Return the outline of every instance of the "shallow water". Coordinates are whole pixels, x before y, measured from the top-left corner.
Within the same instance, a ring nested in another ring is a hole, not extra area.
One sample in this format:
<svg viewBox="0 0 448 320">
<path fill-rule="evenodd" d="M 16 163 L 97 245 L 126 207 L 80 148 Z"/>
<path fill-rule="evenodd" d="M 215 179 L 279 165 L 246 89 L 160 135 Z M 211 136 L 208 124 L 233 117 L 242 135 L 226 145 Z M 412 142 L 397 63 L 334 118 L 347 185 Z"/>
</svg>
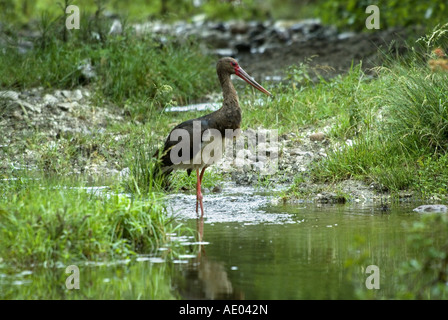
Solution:
<svg viewBox="0 0 448 320">
<path fill-rule="evenodd" d="M 387 214 L 369 204 L 321 206 L 309 204 L 271 206 L 269 197 L 259 195 L 254 189 L 238 190 L 239 196 L 227 192 L 217 195 L 204 196 L 205 219 L 197 219 L 194 210 L 196 196 L 173 195 L 171 201 L 174 211 L 178 212 L 178 218 L 202 233 L 202 241 L 206 242 L 198 256 L 187 264 L 178 267 L 177 287 L 182 297 L 198 299 L 353 299 L 359 297 L 359 292 L 366 291 L 365 281 L 368 275 L 363 272 L 370 265 L 378 266 L 380 274 L 380 289 L 375 292 L 375 298 L 388 297 L 394 294 L 397 286 L 394 268 L 408 257 L 409 249 L 406 244 L 404 224 L 415 220 L 419 217 L 412 213 L 412 208 L 395 208 Z"/>
<path fill-rule="evenodd" d="M 201 220 L 195 213 L 195 194 L 172 194 L 168 196 L 168 207 L 175 220 L 188 226 L 195 231 L 189 235 L 170 234 L 172 242 L 154 252 L 139 256 L 135 259 L 118 260 L 111 263 L 84 263 L 78 266 L 81 273 L 80 290 L 68 290 L 64 283 L 68 276 L 63 265 L 40 267 L 14 272 L 0 268 L 0 298 L 12 299 L 170 299 L 174 298 L 197 299 L 350 299 L 365 298 L 394 298 L 400 284 L 396 272 L 400 264 L 417 255 L 406 241 L 406 226 L 419 219 L 422 215 L 411 211 L 415 206 L 392 207 L 390 211 L 384 212 L 372 203 L 359 203 L 321 206 L 307 202 L 291 205 L 276 205 L 271 195 L 273 190 L 259 191 L 253 188 L 228 185 L 218 194 L 204 192 L 205 217 Z M 368 276 L 365 272 L 369 265 L 377 265 L 380 276 L 380 289 L 368 289 L 365 283 Z"/>
</svg>

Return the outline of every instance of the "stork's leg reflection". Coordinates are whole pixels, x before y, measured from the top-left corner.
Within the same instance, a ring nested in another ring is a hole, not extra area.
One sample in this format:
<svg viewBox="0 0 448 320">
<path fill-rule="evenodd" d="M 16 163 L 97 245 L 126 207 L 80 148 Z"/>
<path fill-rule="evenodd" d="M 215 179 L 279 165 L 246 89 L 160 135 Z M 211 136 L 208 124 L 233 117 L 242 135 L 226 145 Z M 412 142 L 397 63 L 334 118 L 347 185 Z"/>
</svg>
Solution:
<svg viewBox="0 0 448 320">
<path fill-rule="evenodd" d="M 199 243 L 197 259 L 200 261 L 202 255 L 206 256 L 205 255 L 205 248 L 203 243 L 204 225 L 204 219 L 202 215 L 201 217 L 196 220 L 197 230 L 197 242 Z"/>
<path fill-rule="evenodd" d="M 196 253 L 196 258 L 192 259 L 185 272 L 181 294 L 185 299 L 244 299 L 244 294 L 240 291 L 234 289 L 228 273 L 231 267 L 224 262 L 211 259 L 206 255 L 206 237 L 204 234 L 204 218 L 199 216 L 196 220 L 196 227 L 197 233 L 196 237 L 198 245 Z"/>
</svg>

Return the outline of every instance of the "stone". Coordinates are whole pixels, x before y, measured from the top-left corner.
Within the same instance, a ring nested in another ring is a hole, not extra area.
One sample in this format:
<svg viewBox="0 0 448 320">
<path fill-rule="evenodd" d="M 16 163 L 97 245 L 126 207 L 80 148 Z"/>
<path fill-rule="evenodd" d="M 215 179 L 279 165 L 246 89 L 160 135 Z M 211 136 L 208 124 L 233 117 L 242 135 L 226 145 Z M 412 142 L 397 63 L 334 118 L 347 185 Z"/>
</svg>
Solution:
<svg viewBox="0 0 448 320">
<path fill-rule="evenodd" d="M 7 99 L 15 101 L 19 99 L 19 93 L 11 90 L 6 90 L 8 91 L 0 91 L 0 99 Z"/>
<path fill-rule="evenodd" d="M 241 42 L 236 44 L 235 45 L 235 49 L 236 49 L 238 53 L 250 53 L 251 51 L 251 44 L 246 42 Z"/>
<path fill-rule="evenodd" d="M 97 76 L 93 66 L 92 65 L 90 59 L 84 59 L 79 65 L 77 69 L 81 71 L 81 75 L 84 81 L 88 82 Z"/>
<path fill-rule="evenodd" d="M 442 213 L 444 213 L 448 211 L 448 207 L 445 205 L 436 204 L 434 205 L 422 205 L 414 209 L 413 210 L 413 211 L 421 213 L 444 212 Z"/>
<path fill-rule="evenodd" d="M 325 134 L 322 132 L 318 132 L 316 133 L 310 134 L 309 139 L 312 141 L 316 142 L 323 141 L 325 138 Z"/>
<path fill-rule="evenodd" d="M 121 35 L 123 30 L 122 25 L 120 21 L 121 20 L 115 19 L 117 20 L 114 20 L 111 27 L 109 31 L 109 35 Z"/>
<path fill-rule="evenodd" d="M 73 91 L 67 90 L 62 90 L 61 93 L 63 97 L 70 101 L 77 101 L 82 99 L 83 97 L 83 95 L 80 89 L 77 89 Z"/>
<path fill-rule="evenodd" d="M 73 110 L 73 108 L 77 107 L 78 105 L 78 103 L 76 102 L 63 102 L 58 104 L 57 103 L 57 107 L 63 111 L 69 112 Z"/>
<path fill-rule="evenodd" d="M 45 94 L 45 96 L 43 98 L 44 105 L 48 106 L 48 105 L 52 106 L 58 103 L 58 99 L 54 96 L 50 94 Z"/>
<path fill-rule="evenodd" d="M 247 33 L 248 29 L 248 25 L 243 21 L 235 21 L 231 23 L 230 24 L 230 32 L 233 34 L 243 34 Z"/>
</svg>

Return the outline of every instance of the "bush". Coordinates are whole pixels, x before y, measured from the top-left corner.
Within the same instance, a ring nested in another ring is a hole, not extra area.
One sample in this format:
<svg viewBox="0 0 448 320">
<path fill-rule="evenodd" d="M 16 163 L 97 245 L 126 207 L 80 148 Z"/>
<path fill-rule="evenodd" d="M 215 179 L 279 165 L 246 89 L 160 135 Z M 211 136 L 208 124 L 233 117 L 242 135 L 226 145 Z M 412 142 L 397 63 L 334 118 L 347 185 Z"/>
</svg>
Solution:
<svg viewBox="0 0 448 320">
<path fill-rule="evenodd" d="M 444 22 L 448 11 L 448 7 L 444 2 L 433 0 L 424 2 L 416 0 L 404 1 L 406 2 L 395 0 L 391 1 L 381 0 L 351 0 L 342 2 L 331 0 L 321 0 L 316 8 L 316 15 L 322 18 L 323 22 L 336 25 L 342 28 L 347 28 L 366 31 L 365 22 L 369 15 L 365 11 L 369 5 L 377 5 L 380 11 L 380 28 L 382 29 L 399 26 L 406 27 L 421 25 L 429 28 L 433 27 L 439 23 Z"/>
</svg>

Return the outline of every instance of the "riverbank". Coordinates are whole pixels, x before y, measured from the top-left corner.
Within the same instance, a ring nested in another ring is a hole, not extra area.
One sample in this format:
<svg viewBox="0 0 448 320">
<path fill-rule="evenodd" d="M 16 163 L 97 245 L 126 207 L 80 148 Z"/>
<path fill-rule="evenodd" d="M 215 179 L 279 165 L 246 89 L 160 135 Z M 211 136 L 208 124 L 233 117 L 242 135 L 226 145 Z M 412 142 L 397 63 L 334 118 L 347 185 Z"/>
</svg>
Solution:
<svg viewBox="0 0 448 320">
<path fill-rule="evenodd" d="M 221 99 L 213 69 L 213 61 L 226 50 L 240 58 L 242 65 L 274 93 L 274 100 L 261 99 L 236 82 L 243 110 L 243 132 L 276 129 L 279 135 L 276 144 L 270 146 L 278 151 L 277 167 L 274 174 L 261 174 L 255 154 L 244 154 L 246 165 L 236 167 L 234 159 L 226 160 L 211 171 L 209 190 L 219 190 L 219 180 L 229 180 L 241 185 L 261 185 L 285 184 L 291 187 L 279 196 L 286 202 L 306 199 L 327 202 L 359 201 L 363 199 L 384 199 L 392 195 L 396 199 L 424 198 L 437 201 L 445 196 L 437 183 L 426 182 L 424 194 L 414 187 L 410 178 L 414 174 L 411 168 L 400 177 L 389 168 L 372 167 L 373 172 L 356 164 L 366 159 L 357 158 L 358 148 L 376 144 L 366 140 L 387 129 L 382 117 L 392 109 L 383 106 L 394 102 L 383 99 L 392 92 L 390 84 L 407 76 L 432 77 L 435 82 L 445 79 L 443 73 L 431 71 L 424 57 L 430 46 L 412 54 L 402 38 L 413 33 L 395 30 L 380 31 L 374 34 L 338 33 L 335 28 L 324 26 L 317 20 L 306 20 L 301 22 L 247 23 L 238 22 L 214 23 L 199 21 L 189 24 L 182 22 L 171 24 L 152 23 L 130 26 L 132 30 L 107 40 L 104 45 L 110 46 L 111 54 L 98 60 L 84 59 L 76 63 L 78 73 L 69 73 L 71 80 L 61 72 L 50 77 L 36 74 L 34 80 L 22 78 L 26 69 L 5 82 L 17 82 L 24 89 L 6 88 L 1 93 L 1 124 L 4 133 L 0 145 L 2 156 L 0 167 L 7 178 L 29 169 L 52 175 L 85 176 L 92 182 L 105 179 L 119 182 L 128 179 L 136 152 L 148 153 L 164 140 L 165 136 L 176 123 L 205 114 L 210 111 L 168 112 L 173 106 L 182 111 L 182 103 L 200 101 L 211 109 L 220 104 Z M 119 71 L 110 64 L 119 43 L 123 41 L 137 46 L 134 52 L 119 53 L 118 61 L 138 60 L 146 49 L 153 49 L 152 54 L 169 73 L 159 69 L 142 73 L 135 69 L 123 79 L 126 72 L 122 65 Z M 189 82 L 195 82 L 194 69 L 188 62 L 205 55 L 207 59 L 201 83 L 207 83 L 201 94 L 190 87 Z M 178 53 L 164 60 L 162 54 L 176 51 L 189 38 L 197 42 L 184 47 L 191 59 L 186 60 Z M 187 190 L 195 185 L 182 174 L 176 174 L 174 187 Z M 34 65 L 35 55 L 31 51 L 19 54 L 24 63 Z M 96 56 L 101 48 L 94 43 L 88 43 L 86 57 Z M 37 48 L 39 59 L 48 59 L 53 47 Z M 139 83 L 131 89 L 126 79 L 133 81 L 145 76 L 149 87 Z M 351 157 L 343 170 L 335 165 L 343 155 Z M 49 83 L 44 87 L 31 86 L 41 77 L 47 77 Z M 61 52 L 72 48 L 72 43 L 53 42 L 62 46 Z M 176 73 L 174 67 L 182 64 L 183 60 L 183 73 Z M 56 87 L 60 77 L 66 80 L 64 87 Z M 120 85 L 106 79 L 113 73 Z M 411 160 L 397 155 L 396 163 Z M 18 52 L 5 51 L 6 56 L 18 55 Z M 375 159 L 376 151 L 372 149 L 370 158 Z M 391 53 L 401 54 L 394 60 Z M 382 67 L 375 67 L 382 61 L 386 64 Z M 416 162 L 416 170 L 424 174 Z M 388 53 L 379 53 L 378 46 Z M 162 72 L 165 77 L 153 76 Z M 148 44 L 139 41 L 151 39 Z M 413 155 L 412 160 L 423 156 Z M 405 59 L 414 61 L 410 65 Z"/>
<path fill-rule="evenodd" d="M 87 39 L 83 48 L 77 45 L 83 34 L 66 42 L 56 37 L 36 40 L 37 46 L 23 53 L 13 46 L 3 50 L 0 68 L 4 75 L 0 97 L 0 125 L 3 133 L 0 139 L 1 192 L 5 195 L 2 206 L 4 230 L 17 230 L 16 234 L 4 232 L 4 242 L 18 250 L 4 250 L 3 256 L 21 265 L 50 260 L 116 258 L 153 250 L 167 239 L 167 234 L 173 229 L 180 233 L 186 232 L 167 216 L 163 203 L 165 194 L 151 176 L 155 161 L 151 156 L 175 124 L 207 114 L 208 110 L 168 111 L 199 101 L 214 108 L 222 102 L 214 67 L 217 55 L 203 50 L 202 43 L 169 37 L 164 43 L 152 33 L 139 35 L 127 30 L 123 34 L 103 39 Z M 389 202 L 421 200 L 443 202 L 446 198 L 447 165 L 445 121 L 448 108 L 446 92 L 447 73 L 430 67 L 429 60 L 436 61 L 439 57 L 432 52 L 437 46 L 443 48 L 442 28 L 414 43 L 421 46 L 418 50 L 405 49 L 406 55 L 383 55 L 384 65 L 367 69 L 361 52 L 353 52 L 352 62 L 348 69 L 314 63 L 297 55 L 297 63 L 281 70 L 281 74 L 262 74 L 275 70 L 274 61 L 289 60 L 295 51 L 291 47 L 302 48 L 308 44 L 310 50 L 320 41 L 313 37 L 303 43 L 298 41 L 253 53 L 254 66 L 241 55 L 241 64 L 249 73 L 258 75 L 263 86 L 273 93 L 274 98 L 261 97 L 240 82 L 235 81 L 243 112 L 242 134 L 276 130 L 279 140 L 257 148 L 269 152 L 267 161 L 275 163 L 274 172 L 264 173 L 260 171 L 261 158 L 249 150 L 244 150 L 242 166 L 232 157 L 205 172 L 204 193 L 220 193 L 228 180 L 239 186 L 253 186 L 273 191 L 276 204 L 312 202 L 324 203 L 377 202 L 386 211 Z M 83 192 L 66 194 L 53 189 L 87 187 L 94 185 L 105 186 L 118 195 L 114 204 Z M 185 172 L 176 172 L 172 177 L 170 193 L 194 191 L 196 175 L 187 176 Z M 328 39 L 326 47 L 336 49 L 344 39 Z M 79 243 L 69 235 L 68 227 L 78 230 L 76 236 L 84 241 Z M 69 210 L 79 202 L 85 205 L 76 213 Z M 272 49 L 285 59 L 267 54 Z M 331 76 L 321 75 L 326 70 L 333 70 Z M 254 62 L 265 57 L 264 63 Z M 36 192 L 42 188 L 48 192 Z"/>
</svg>

